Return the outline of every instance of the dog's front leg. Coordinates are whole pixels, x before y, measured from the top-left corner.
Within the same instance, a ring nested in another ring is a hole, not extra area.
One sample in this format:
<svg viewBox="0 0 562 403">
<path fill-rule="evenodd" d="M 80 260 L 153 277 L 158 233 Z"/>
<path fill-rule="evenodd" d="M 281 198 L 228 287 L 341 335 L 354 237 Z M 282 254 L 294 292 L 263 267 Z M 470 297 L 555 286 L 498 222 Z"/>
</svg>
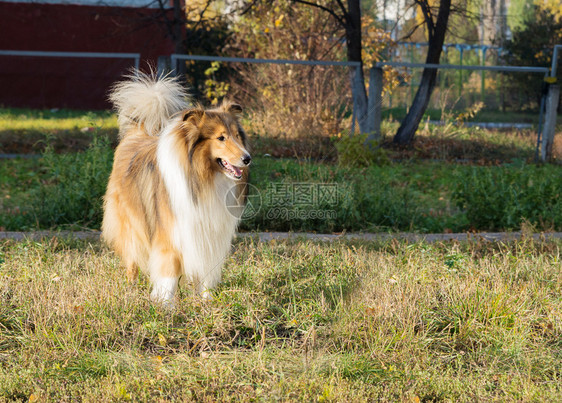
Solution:
<svg viewBox="0 0 562 403">
<path fill-rule="evenodd" d="M 164 251 L 160 249 L 154 248 L 151 252 L 149 260 L 149 267 L 152 286 L 151 299 L 156 302 L 168 308 L 174 308 L 174 298 L 180 275 L 180 264 L 176 254 L 171 251 Z"/>
</svg>

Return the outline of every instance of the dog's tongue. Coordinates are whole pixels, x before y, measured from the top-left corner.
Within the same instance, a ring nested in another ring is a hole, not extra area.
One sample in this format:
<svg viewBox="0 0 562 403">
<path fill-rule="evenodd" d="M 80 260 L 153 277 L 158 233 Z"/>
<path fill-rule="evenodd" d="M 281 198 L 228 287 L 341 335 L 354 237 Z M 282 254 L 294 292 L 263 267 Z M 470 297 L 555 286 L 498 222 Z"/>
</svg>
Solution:
<svg viewBox="0 0 562 403">
<path fill-rule="evenodd" d="M 242 174 L 241 170 L 237 167 L 232 165 L 226 161 L 224 159 L 223 161 L 226 167 L 230 169 L 234 173 L 236 177 L 240 177 Z"/>
<path fill-rule="evenodd" d="M 231 167 L 234 169 L 235 173 L 236 176 L 239 177 L 242 175 L 242 172 L 240 168 L 233 166 Z"/>
</svg>

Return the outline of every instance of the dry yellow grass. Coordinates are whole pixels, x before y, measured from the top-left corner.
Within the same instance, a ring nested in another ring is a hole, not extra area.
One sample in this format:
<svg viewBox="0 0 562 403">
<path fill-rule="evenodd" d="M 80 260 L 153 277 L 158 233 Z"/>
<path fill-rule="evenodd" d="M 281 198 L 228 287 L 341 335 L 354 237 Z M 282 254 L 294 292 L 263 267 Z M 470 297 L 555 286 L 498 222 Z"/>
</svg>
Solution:
<svg viewBox="0 0 562 403">
<path fill-rule="evenodd" d="M 250 239 L 237 242 L 214 300 L 205 303 L 185 288 L 180 292 L 177 310 L 171 314 L 148 301 L 148 283 L 142 278 L 137 286 L 128 284 L 116 258 L 103 245 L 53 238 L 42 242 L 0 242 L 0 400 L 73 401 L 253 401 L 257 400 L 308 401 L 561 401 L 562 343 L 562 280 L 559 243 L 540 243 L 529 240 L 503 244 L 485 242 L 430 244 L 343 242 L 329 244 L 304 241 L 259 243 Z"/>
</svg>

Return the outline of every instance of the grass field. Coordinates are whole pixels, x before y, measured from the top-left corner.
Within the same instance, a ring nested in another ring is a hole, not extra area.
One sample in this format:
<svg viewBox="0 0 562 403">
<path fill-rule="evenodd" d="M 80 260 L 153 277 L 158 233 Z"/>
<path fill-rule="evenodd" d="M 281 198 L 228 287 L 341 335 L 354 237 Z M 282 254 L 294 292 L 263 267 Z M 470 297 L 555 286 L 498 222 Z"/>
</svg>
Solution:
<svg viewBox="0 0 562 403">
<path fill-rule="evenodd" d="M 405 114 L 405 110 L 399 108 L 386 112 L 385 117 L 393 116 L 391 121 L 384 121 L 382 130 L 385 137 L 383 141 L 393 159 L 409 159 L 413 158 L 451 160 L 462 159 L 484 163 L 497 160 L 504 161 L 514 159 L 533 159 L 536 142 L 536 130 L 495 131 L 458 127 L 448 120 L 444 126 L 429 125 L 423 120 L 415 142 L 409 151 L 393 149 L 389 143 L 398 126 L 398 122 Z M 91 142 L 93 137 L 106 137 L 115 145 L 117 133 L 117 121 L 115 115 L 108 111 L 77 111 L 64 109 L 40 110 L 9 108 L 0 108 L 0 151 L 4 153 L 41 153 L 48 143 L 56 152 L 84 151 Z M 337 160 L 333 139 L 325 134 L 311 133 L 309 137 L 295 138 L 288 134 L 283 138 L 275 138 L 250 134 L 253 153 L 260 155 L 266 153 L 276 157 L 307 159 L 332 162 Z M 503 119 L 504 113 L 487 113 L 485 121 L 513 121 L 511 114 Z M 429 110 L 428 117 L 437 120 L 441 118 L 441 111 Z M 562 155 L 562 145 L 555 144 L 555 153 Z M 527 114 L 516 114 L 514 118 L 526 118 Z M 251 127 L 251 122 L 243 121 L 244 126 Z M 338 133 L 330 133 L 333 137 Z"/>
<path fill-rule="evenodd" d="M 148 282 L 142 277 L 137 285 L 128 284 L 115 256 L 100 245 L 54 238 L 40 242 L 0 242 L 0 400 L 39 401 L 367 401 L 560 401 L 562 397 L 562 282 L 560 243 L 543 243 L 525 239 L 512 243 L 485 242 L 430 244 L 339 242 L 330 244 L 300 241 L 259 243 L 251 239 L 236 242 L 213 301 L 201 301 L 185 284 L 180 291 L 176 310 L 171 313 L 150 303 Z"/>
<path fill-rule="evenodd" d="M 203 301 L 183 284 L 173 313 L 151 303 L 147 279 L 142 276 L 137 284 L 128 284 L 117 258 L 102 244 L 55 238 L 39 242 L 0 241 L 0 401 L 414 401 L 562 401 L 562 280 L 560 242 L 536 242 L 526 238 L 510 243 L 469 242 L 427 243 L 340 241 L 326 244 L 305 240 L 261 242 L 247 238 L 236 242 L 212 301 Z M 389 163 L 364 167 L 341 166 L 332 138 L 301 139 L 252 137 L 254 162 L 251 182 L 262 196 L 260 210 L 242 222 L 243 230 L 368 231 L 408 231 L 425 232 L 521 229 L 530 231 L 562 229 L 561 166 L 531 164 L 535 142 L 533 132 L 498 132 L 424 124 L 413 147 L 404 150 L 384 144 Z M 0 147 L 3 152 L 41 153 L 40 158 L 0 160 L 0 230 L 99 228 L 101 203 L 111 165 L 116 128 L 112 115 L 61 111 L 33 111 L 0 109 Z M 295 218 L 271 217 L 267 213 L 280 207 L 304 215 Z M 311 206 L 295 189 L 317 189 Z M 336 198 L 319 201 L 318 192 L 334 187 Z M 274 199 L 290 189 L 292 200 L 278 206 Z M 335 217 L 318 217 L 318 212 L 335 211 Z M 392 133 L 394 123 L 386 123 L 385 133 Z"/>
</svg>

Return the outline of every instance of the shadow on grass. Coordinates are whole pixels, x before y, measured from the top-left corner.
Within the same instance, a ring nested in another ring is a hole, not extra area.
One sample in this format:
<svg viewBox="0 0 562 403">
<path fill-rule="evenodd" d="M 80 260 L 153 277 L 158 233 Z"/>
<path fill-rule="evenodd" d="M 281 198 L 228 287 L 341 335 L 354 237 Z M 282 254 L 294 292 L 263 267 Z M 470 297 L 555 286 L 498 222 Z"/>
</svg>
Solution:
<svg viewBox="0 0 562 403">
<path fill-rule="evenodd" d="M 438 135 L 426 136 L 417 136 L 411 146 L 405 147 L 395 145 L 389 140 L 384 146 L 388 151 L 391 158 L 395 160 L 415 159 L 424 160 L 442 160 L 454 162 L 459 161 L 480 165 L 493 165 L 520 160 L 533 161 L 535 149 L 534 150 L 535 133 L 526 132 L 519 135 L 516 142 L 507 140 L 495 141 L 479 138 L 470 139 L 452 138 L 442 138 Z M 502 138 L 499 131 L 495 137 Z"/>
<path fill-rule="evenodd" d="M 41 154 L 49 144 L 56 153 L 63 153 L 83 151 L 87 149 L 92 142 L 94 136 L 107 138 L 114 147 L 117 143 L 117 129 L 87 128 L 89 130 L 72 129 L 52 130 L 22 129 L 0 130 L 0 150 L 6 154 Z"/>
</svg>

